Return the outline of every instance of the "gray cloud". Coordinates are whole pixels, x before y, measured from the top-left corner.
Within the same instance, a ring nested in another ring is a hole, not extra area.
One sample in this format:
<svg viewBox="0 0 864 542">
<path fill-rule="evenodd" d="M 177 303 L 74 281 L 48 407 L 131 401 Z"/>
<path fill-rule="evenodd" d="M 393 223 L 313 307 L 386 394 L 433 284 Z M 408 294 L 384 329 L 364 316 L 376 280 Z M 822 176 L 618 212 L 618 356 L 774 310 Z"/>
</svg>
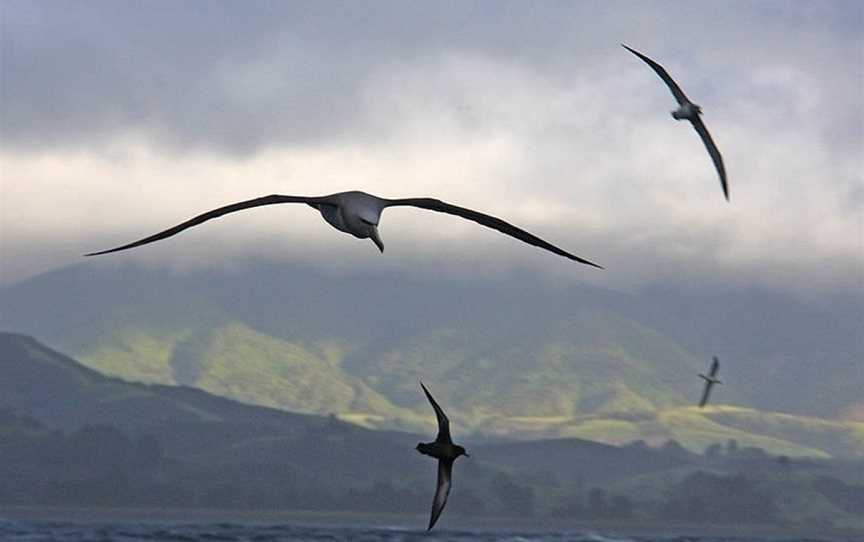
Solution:
<svg viewBox="0 0 864 542">
<path fill-rule="evenodd" d="M 74 3 L 5 1 L 2 38 L 3 91 L 2 110 L 4 145 L 46 146 L 100 144 L 120 131 L 141 131 L 155 143 L 174 149 L 212 147 L 219 151 L 248 152 L 270 145 L 299 145 L 380 135 L 382 121 L 368 118 L 368 80 L 425 63 L 443 54 L 468 54 L 521 64 L 544 76 L 566 80 L 574 74 L 623 71 L 634 62 L 616 46 L 619 41 L 629 41 L 688 74 L 688 87 L 708 102 L 747 98 L 752 89 L 735 83 L 743 72 L 778 63 L 808 73 L 818 87 L 832 90 L 825 109 L 835 133 L 846 131 L 844 140 L 860 135 L 861 8 L 851 3 L 741 3 L 737 5 L 701 3 L 512 2 L 377 2 L 373 4 L 333 2 L 266 2 L 148 3 L 100 2 Z M 828 104 L 843 104 L 844 114 L 834 113 Z"/>
<path fill-rule="evenodd" d="M 862 82 L 864 78 L 864 8 L 853 2 L 669 3 L 544 2 L 362 3 L 296 2 L 216 3 L 49 3 L 4 1 L 0 50 L 2 206 L 3 279 L 8 281 L 171 224 L 212 206 L 265 193 L 319 193 L 356 188 L 391 196 L 428 194 L 497 213 L 611 268 L 601 281 L 620 284 L 677 279 L 685 272 L 724 280 L 780 282 L 785 286 L 847 286 L 862 281 Z M 409 266 L 443 254 L 474 267 L 525 265 L 559 272 L 546 256 L 515 248 L 492 234 L 445 218 L 390 211 L 383 219 L 388 256 L 367 255 L 368 247 L 332 231 L 306 210 L 280 209 L 231 218 L 187 238 L 210 241 L 205 250 L 171 244 L 132 258 L 224 262 L 240 254 L 278 252 L 286 257 L 334 259 L 331 252 L 345 250 L 365 266 L 392 266 L 395 254 Z M 652 72 L 617 45 L 623 40 L 662 61 L 706 112 L 706 121 L 725 155 L 732 185 L 732 206 L 724 204 L 709 158 L 691 129 L 670 119 L 673 99 Z M 240 247 L 220 256 L 213 247 L 222 238 Z"/>
</svg>

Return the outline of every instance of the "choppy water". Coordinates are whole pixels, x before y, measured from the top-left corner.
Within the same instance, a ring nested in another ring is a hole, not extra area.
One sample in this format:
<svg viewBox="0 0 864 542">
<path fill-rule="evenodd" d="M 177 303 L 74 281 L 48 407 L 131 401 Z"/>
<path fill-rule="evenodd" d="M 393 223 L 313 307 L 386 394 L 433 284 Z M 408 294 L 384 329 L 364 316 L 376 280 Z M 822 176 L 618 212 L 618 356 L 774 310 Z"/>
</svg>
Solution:
<svg viewBox="0 0 864 542">
<path fill-rule="evenodd" d="M 648 537 L 623 538 L 583 532 L 520 533 L 503 531 L 487 532 L 476 530 L 454 531 L 441 530 L 428 533 L 419 530 L 411 531 L 398 528 L 322 527 L 220 523 L 197 524 L 135 523 L 80 523 L 37 521 L 0 521 L 0 542 L 120 542 L 143 541 L 168 542 L 346 542 L 547 542 L 757 542 L 762 539 L 755 538 L 677 537 L 668 538 Z M 805 539 L 786 539 L 790 542 L 799 542 Z"/>
</svg>

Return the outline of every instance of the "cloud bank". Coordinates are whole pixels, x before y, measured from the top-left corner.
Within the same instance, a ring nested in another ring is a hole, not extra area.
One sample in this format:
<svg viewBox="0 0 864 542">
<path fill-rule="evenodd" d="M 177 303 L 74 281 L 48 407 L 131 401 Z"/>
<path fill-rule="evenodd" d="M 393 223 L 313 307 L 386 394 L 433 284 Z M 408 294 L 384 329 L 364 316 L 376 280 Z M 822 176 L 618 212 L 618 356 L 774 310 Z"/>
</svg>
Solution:
<svg viewBox="0 0 864 542">
<path fill-rule="evenodd" d="M 235 214 L 134 253 L 110 256 L 176 265 L 227 265 L 238 259 L 263 256 L 369 269 L 402 267 L 430 272 L 494 272 L 518 267 L 618 288 L 658 281 L 755 282 L 785 288 L 825 290 L 864 285 L 864 163 L 863 150 L 864 8 L 855 3 L 619 3 L 489 2 L 348 4 L 323 2 L 69 4 L 2 2 L 0 191 L 2 280 L 7 282 L 77 260 L 82 253 L 133 240 L 223 204 L 270 193 L 319 194 L 354 188 L 389 197 L 432 196 L 495 214 L 607 267 L 606 273 L 587 270 L 458 219 L 409 209 L 387 210 L 381 225 L 387 253 L 331 229 L 308 208 L 285 206 Z M 724 202 L 712 163 L 692 128 L 669 117 L 675 101 L 649 68 L 618 46 L 622 41 L 661 61 L 705 112 L 705 120 L 725 158 L 733 202 Z"/>
</svg>

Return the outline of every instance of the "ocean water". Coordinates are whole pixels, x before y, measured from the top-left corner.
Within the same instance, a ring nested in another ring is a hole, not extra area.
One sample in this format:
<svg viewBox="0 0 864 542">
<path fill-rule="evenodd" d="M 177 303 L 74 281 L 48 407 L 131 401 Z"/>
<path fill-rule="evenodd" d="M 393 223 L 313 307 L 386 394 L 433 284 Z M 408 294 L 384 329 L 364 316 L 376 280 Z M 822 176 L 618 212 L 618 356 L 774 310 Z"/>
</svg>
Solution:
<svg viewBox="0 0 864 542">
<path fill-rule="evenodd" d="M 0 542 L 125 542 L 138 541 L 167 542 L 349 542 L 410 542 L 414 541 L 433 542 L 756 542 L 765 539 L 753 538 L 725 538 L 692 536 L 668 537 L 618 537 L 589 532 L 534 532 L 526 533 L 502 531 L 460 530 L 435 530 L 429 532 L 399 528 L 329 527 L 313 527 L 282 524 L 265 525 L 260 524 L 208 523 L 195 524 L 179 523 L 79 523 L 48 521 L 0 521 Z M 813 541 L 818 539 L 790 539 L 789 542 Z"/>
</svg>

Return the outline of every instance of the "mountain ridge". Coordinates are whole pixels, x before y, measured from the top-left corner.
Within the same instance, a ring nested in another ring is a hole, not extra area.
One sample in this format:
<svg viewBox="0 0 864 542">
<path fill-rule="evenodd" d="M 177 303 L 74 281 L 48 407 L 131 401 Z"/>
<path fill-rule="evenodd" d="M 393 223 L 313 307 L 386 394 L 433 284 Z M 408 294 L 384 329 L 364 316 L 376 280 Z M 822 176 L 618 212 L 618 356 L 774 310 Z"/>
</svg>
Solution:
<svg viewBox="0 0 864 542">
<path fill-rule="evenodd" d="M 709 360 L 663 330 L 671 324 L 653 316 L 659 303 L 649 293 L 647 306 L 637 296 L 582 287 L 573 290 L 535 284 L 537 293 L 508 289 L 509 282 L 455 282 L 424 284 L 400 277 L 326 277 L 305 269 L 253 265 L 245 271 L 177 273 L 127 266 L 106 269 L 77 266 L 0 292 L 0 305 L 10 308 L 5 319 L 75 355 L 90 367 L 134 381 L 191 385 L 240 400 L 292 411 L 335 415 L 370 427 L 429 430 L 424 405 L 416 401 L 416 383 L 421 377 L 447 405 L 456 425 L 465 431 L 520 438 L 582 436 L 617 444 L 640 439 L 655 441 L 675 434 L 695 451 L 715 437 L 734 435 L 747 439 L 749 433 L 724 426 L 711 437 L 699 425 L 716 427 L 707 414 L 689 410 L 699 392 L 698 374 Z M 713 398 L 719 404 L 736 404 L 756 412 L 767 410 L 748 390 L 749 380 L 771 379 L 774 369 L 721 357 L 724 385 Z M 757 435 L 749 440 L 796 455 L 825 451 L 821 440 L 811 435 L 798 444 L 770 442 Z M 692 302 L 679 312 L 694 321 L 701 312 Z M 707 313 L 732 313 L 714 300 Z M 806 434 L 813 433 L 818 424 L 800 418 Z M 818 377 L 801 391 L 829 386 Z M 855 438 L 838 448 L 844 453 L 856 450 Z M 854 408 L 857 394 L 844 402 L 840 410 Z M 773 330 L 772 344 L 789 331 Z M 854 372 L 843 385 L 853 388 L 857 381 Z M 803 308 L 797 319 L 812 320 Z M 723 335 L 723 328 L 715 325 L 714 334 Z M 673 297 L 671 306 L 685 303 Z"/>
</svg>

